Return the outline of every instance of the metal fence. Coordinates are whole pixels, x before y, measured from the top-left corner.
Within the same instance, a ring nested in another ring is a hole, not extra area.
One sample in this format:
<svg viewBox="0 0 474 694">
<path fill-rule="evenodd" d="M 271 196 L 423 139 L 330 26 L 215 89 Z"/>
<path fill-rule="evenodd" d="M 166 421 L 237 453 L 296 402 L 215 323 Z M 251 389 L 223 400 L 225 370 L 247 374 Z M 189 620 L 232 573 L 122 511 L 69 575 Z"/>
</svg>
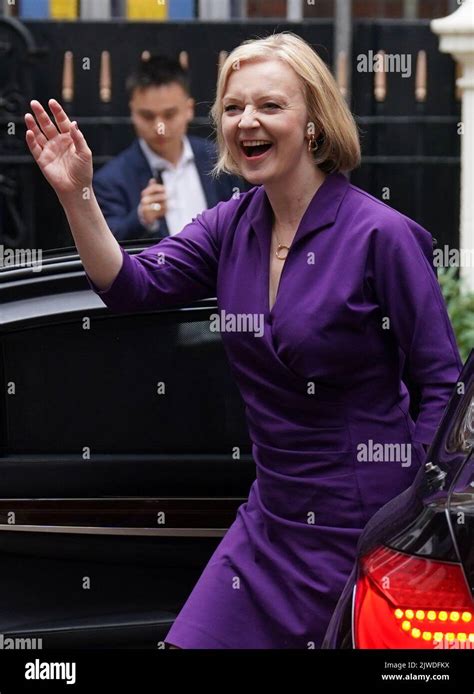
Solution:
<svg viewBox="0 0 474 694">
<path fill-rule="evenodd" d="M 351 174 L 354 183 L 415 219 L 431 231 L 440 244 L 458 245 L 459 213 L 459 140 L 460 102 L 455 85 L 456 69 L 452 57 L 439 53 L 437 37 L 431 32 L 428 21 L 352 19 L 341 3 L 339 20 L 346 30 L 340 36 L 332 19 L 310 20 L 301 23 L 235 22 L 109 22 L 68 22 L 0 20 L 0 221 L 0 243 L 14 247 L 37 246 L 48 249 L 72 243 L 65 219 L 55 197 L 37 169 L 25 147 L 23 117 L 30 99 L 54 97 L 64 101 L 71 116 L 79 120 L 94 153 L 97 167 L 128 145 L 132 137 L 124 79 L 143 51 L 159 45 L 162 52 L 174 55 L 185 49 L 197 108 L 192 131 L 198 134 L 211 135 L 207 113 L 213 100 L 220 52 L 230 50 L 246 38 L 290 28 L 312 44 L 326 62 L 334 65 L 340 88 L 346 94 L 360 127 L 363 152 L 362 167 Z M 107 99 L 102 98 L 103 65 L 111 65 L 110 88 Z M 73 90 L 64 88 L 64 67 L 69 59 L 74 75 Z M 374 61 L 383 56 L 396 61 L 380 72 L 374 70 Z M 81 70 L 79 57 L 90 57 L 91 71 Z"/>
</svg>

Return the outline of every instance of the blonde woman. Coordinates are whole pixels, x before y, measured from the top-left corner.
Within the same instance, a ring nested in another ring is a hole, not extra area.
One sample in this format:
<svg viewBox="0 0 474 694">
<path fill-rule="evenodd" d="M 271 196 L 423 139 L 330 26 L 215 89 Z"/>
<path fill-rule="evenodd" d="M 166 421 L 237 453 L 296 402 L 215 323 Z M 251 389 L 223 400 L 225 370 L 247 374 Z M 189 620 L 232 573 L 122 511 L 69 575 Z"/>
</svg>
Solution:
<svg viewBox="0 0 474 694">
<path fill-rule="evenodd" d="M 332 612 L 353 565 L 357 541 L 366 522 L 382 505 L 410 485 L 424 457 L 424 447 L 430 443 L 462 364 L 431 262 L 433 244 L 429 233 L 412 220 L 354 186 L 342 175 L 359 165 L 360 153 L 356 125 L 327 67 L 305 41 L 287 32 L 243 43 L 229 55 L 220 72 L 213 112 L 220 154 L 216 170 L 240 173 L 254 188 L 199 215 L 179 233 L 133 256 L 121 249 L 108 227 L 93 196 L 82 195 L 92 182 L 91 153 L 82 134 L 55 100 L 49 102 L 55 124 L 38 102 L 32 102 L 33 114 L 26 114 L 28 146 L 64 208 L 91 287 L 114 312 L 165 308 L 216 295 L 220 312 L 230 317 L 257 316 L 265 330 L 223 330 L 222 338 L 234 374 L 244 400 L 257 474 L 248 498 L 210 560 L 166 638 L 167 644 L 181 648 L 319 648 Z M 405 367 L 422 394 L 418 421 L 410 419 L 408 391 L 400 376 Z M 377 443 L 391 454 L 371 456 Z"/>
</svg>

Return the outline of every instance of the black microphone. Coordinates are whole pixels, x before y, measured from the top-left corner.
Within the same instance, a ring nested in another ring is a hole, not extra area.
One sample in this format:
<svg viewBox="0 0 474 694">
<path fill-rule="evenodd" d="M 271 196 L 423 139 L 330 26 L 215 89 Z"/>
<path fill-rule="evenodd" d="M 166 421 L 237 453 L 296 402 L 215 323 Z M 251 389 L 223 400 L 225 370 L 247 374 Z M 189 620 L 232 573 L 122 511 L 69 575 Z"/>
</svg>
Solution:
<svg viewBox="0 0 474 694">
<path fill-rule="evenodd" d="M 157 183 L 163 185 L 162 172 L 165 170 L 163 169 L 158 168 L 153 170 L 153 177 Z"/>
</svg>

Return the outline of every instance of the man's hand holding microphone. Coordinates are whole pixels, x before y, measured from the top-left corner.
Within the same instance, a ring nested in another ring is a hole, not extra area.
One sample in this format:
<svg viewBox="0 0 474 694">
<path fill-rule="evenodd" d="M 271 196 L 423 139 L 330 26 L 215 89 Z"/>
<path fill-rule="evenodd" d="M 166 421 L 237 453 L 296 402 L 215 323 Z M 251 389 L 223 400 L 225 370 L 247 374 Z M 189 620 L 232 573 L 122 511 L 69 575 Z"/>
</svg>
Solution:
<svg viewBox="0 0 474 694">
<path fill-rule="evenodd" d="M 167 214 L 167 202 L 165 186 L 164 187 L 160 169 L 154 172 L 154 177 L 149 180 L 146 188 L 141 193 L 141 199 L 138 208 L 138 215 L 141 223 L 150 228 L 154 226 L 155 222 L 159 220 Z"/>
</svg>

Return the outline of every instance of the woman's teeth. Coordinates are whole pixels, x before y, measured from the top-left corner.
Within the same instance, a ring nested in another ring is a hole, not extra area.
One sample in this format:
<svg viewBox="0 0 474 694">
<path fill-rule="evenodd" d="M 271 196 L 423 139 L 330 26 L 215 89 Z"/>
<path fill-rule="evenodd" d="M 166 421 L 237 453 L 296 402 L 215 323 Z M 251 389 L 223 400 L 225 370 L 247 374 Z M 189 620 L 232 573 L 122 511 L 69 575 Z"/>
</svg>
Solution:
<svg viewBox="0 0 474 694">
<path fill-rule="evenodd" d="M 241 142 L 243 150 L 247 157 L 252 158 L 260 155 L 267 151 L 272 145 L 273 143 L 269 141 L 263 140 L 245 140 Z"/>
</svg>

